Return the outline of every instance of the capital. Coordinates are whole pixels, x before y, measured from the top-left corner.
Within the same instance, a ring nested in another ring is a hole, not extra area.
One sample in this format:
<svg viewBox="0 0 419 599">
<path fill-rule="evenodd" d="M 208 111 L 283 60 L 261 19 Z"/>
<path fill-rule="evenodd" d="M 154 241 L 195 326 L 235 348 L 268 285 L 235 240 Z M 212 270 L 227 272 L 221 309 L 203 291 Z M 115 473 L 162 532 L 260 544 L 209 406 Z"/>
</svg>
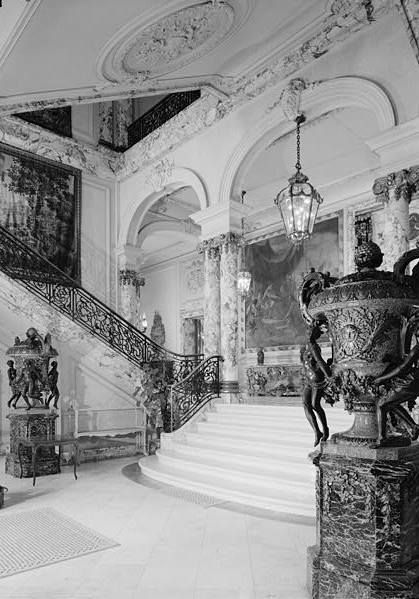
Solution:
<svg viewBox="0 0 419 599">
<path fill-rule="evenodd" d="M 372 190 L 378 201 L 382 202 L 384 204 L 388 203 L 392 196 L 397 201 L 401 200 L 410 202 L 414 193 L 418 190 L 419 182 L 419 165 L 417 165 L 407 169 L 403 169 L 399 171 L 390 173 L 375 180 Z"/>
</svg>

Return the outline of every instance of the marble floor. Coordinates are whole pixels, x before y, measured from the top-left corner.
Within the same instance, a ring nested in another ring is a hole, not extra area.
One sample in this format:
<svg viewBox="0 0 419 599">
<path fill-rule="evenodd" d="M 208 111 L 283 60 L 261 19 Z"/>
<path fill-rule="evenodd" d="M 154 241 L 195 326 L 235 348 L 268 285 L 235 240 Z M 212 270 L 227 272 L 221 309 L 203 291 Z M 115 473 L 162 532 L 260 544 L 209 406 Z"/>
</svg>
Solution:
<svg viewBox="0 0 419 599">
<path fill-rule="evenodd" d="M 0 483 L 10 489 L 0 516 L 15 511 L 50 506 L 118 542 L 118 547 L 37 569 L 0 580 L 0 598 L 5 599 L 278 599 L 308 599 L 305 587 L 306 547 L 314 542 L 315 532 L 313 524 L 299 523 L 237 506 L 191 498 L 141 484 L 132 458 L 80 465 L 78 481 L 73 480 L 71 467 L 64 468 L 62 474 L 39 478 L 34 489 L 30 479 L 19 480 L 4 474 L 4 459 L 0 458 Z"/>
</svg>

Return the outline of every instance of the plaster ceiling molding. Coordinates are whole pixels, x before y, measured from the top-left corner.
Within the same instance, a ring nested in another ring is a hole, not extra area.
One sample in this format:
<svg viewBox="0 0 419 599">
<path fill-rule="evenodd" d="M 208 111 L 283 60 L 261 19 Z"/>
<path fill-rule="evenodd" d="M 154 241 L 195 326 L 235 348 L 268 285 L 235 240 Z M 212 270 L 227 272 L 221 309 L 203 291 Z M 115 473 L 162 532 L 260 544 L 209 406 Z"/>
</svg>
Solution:
<svg viewBox="0 0 419 599">
<path fill-rule="evenodd" d="M 301 94 L 301 110 L 305 113 L 308 122 L 319 119 L 323 115 L 342 108 L 351 107 L 358 107 L 370 111 L 375 118 L 380 132 L 392 128 L 396 123 L 395 115 L 391 100 L 384 90 L 371 81 L 356 77 L 339 77 L 329 81 L 319 82 L 315 84 L 308 84 Z M 231 198 L 239 198 L 245 176 L 252 164 L 265 149 L 276 140 L 287 135 L 295 129 L 295 124 L 286 119 L 280 103 L 273 104 L 272 109 L 263 114 L 252 130 L 247 132 L 232 154 L 228 162 L 222 178 L 219 199 L 220 203 L 228 204 Z"/>
<path fill-rule="evenodd" d="M 370 2 L 366 0 L 332 0 L 328 5 L 320 28 L 307 39 L 289 53 L 285 54 L 284 50 L 277 56 L 268 60 L 264 65 L 259 66 L 258 71 L 243 76 L 234 84 L 234 89 L 224 90 L 232 96 L 234 104 L 240 104 L 259 95 L 272 86 L 276 85 L 302 68 L 331 50 L 336 44 L 341 43 L 347 39 L 354 33 L 371 24 L 371 18 L 375 21 L 394 10 L 394 0 L 374 0 Z"/>
<path fill-rule="evenodd" d="M 42 0 L 31 0 L 29 3 L 28 0 L 9 0 L 2 8 L 0 23 L 0 69 L 8 57 L 24 31 L 30 20 L 40 5 Z"/>
<path fill-rule="evenodd" d="M 25 122 L 13 117 L 0 118 L 0 141 L 9 144 L 36 154 L 80 169 L 86 173 L 107 179 L 113 179 L 118 163 L 117 155 L 105 148 L 96 149 L 69 138 L 64 138 L 35 125 Z"/>
<path fill-rule="evenodd" d="M 411 45 L 417 61 L 419 62 L 419 4 L 417 0 L 399 0 L 396 5 L 399 11 Z"/>
<path fill-rule="evenodd" d="M 242 23 L 249 11 L 249 0 L 235 0 L 234 6 L 225 0 L 211 0 L 203 3 L 179 2 L 176 11 L 167 13 L 167 8 L 154 9 L 123 28 L 106 44 L 97 61 L 97 70 L 99 77 L 112 81 L 121 81 L 138 76 L 144 78 L 160 76 L 177 70 L 207 54 L 232 34 Z"/>
<path fill-rule="evenodd" d="M 174 169 L 175 168 L 174 161 L 168 158 L 164 158 L 151 167 L 149 173 L 146 178 L 146 182 L 152 187 L 154 191 L 158 192 L 165 188 L 171 177 Z"/>
</svg>

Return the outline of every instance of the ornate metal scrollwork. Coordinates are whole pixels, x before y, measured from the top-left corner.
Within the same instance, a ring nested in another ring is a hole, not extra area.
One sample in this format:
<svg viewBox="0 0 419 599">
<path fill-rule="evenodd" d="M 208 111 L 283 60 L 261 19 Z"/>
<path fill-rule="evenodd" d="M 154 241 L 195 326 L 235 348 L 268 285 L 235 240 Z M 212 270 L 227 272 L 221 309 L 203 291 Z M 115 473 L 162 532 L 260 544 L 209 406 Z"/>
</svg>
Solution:
<svg viewBox="0 0 419 599">
<path fill-rule="evenodd" d="M 180 381 L 172 386 L 170 401 L 167 406 L 167 410 L 164 416 L 164 426 L 165 432 L 172 432 L 178 429 L 190 419 L 204 405 L 215 396 L 219 396 L 220 388 L 220 364 L 223 357 L 218 356 L 212 356 L 201 363 L 195 368 L 184 378 Z"/>
<path fill-rule="evenodd" d="M 143 115 L 140 117 L 128 127 L 128 143 L 129 147 L 135 144 L 142 139 L 161 126 L 199 98 L 201 94 L 200 90 L 192 90 L 183 92 L 175 93 L 169 95 L 164 98 Z"/>
<path fill-rule="evenodd" d="M 100 339 L 135 365 L 140 366 L 154 360 L 160 360 L 172 364 L 172 383 L 178 383 L 203 360 L 203 354 L 182 355 L 168 350 L 160 346 L 122 317 L 39 254 L 14 236 L 0 225 L 0 267 L 3 272 L 60 312 Z"/>
</svg>

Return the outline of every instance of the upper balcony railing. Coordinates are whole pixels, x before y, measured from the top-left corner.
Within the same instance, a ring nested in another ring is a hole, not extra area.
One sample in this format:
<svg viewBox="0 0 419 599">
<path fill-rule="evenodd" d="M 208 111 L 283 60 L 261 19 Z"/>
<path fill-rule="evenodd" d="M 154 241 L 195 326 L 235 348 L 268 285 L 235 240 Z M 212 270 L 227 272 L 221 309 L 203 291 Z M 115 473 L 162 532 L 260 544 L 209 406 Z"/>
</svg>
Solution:
<svg viewBox="0 0 419 599">
<path fill-rule="evenodd" d="M 170 94 L 164 98 L 128 127 L 128 146 L 130 147 L 146 137 L 153 131 L 160 127 L 169 120 L 175 116 L 199 98 L 201 94 L 200 90 L 193 90 Z"/>
</svg>

